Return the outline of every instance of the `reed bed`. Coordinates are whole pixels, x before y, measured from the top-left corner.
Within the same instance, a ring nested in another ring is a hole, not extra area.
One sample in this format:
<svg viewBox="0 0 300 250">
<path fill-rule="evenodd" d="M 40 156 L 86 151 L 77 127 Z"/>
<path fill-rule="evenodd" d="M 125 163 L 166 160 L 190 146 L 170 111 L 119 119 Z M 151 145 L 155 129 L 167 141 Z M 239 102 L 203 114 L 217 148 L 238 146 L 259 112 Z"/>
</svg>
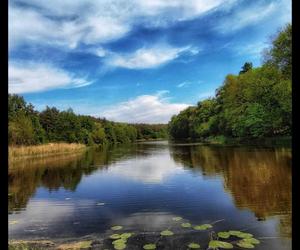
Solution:
<svg viewBox="0 0 300 250">
<path fill-rule="evenodd" d="M 9 146 L 9 161 L 12 161 L 25 158 L 38 157 L 42 157 L 46 156 L 64 154 L 68 153 L 72 153 L 86 149 L 86 146 L 82 144 L 72 143 L 48 143 L 48 144 L 29 146 Z"/>
</svg>

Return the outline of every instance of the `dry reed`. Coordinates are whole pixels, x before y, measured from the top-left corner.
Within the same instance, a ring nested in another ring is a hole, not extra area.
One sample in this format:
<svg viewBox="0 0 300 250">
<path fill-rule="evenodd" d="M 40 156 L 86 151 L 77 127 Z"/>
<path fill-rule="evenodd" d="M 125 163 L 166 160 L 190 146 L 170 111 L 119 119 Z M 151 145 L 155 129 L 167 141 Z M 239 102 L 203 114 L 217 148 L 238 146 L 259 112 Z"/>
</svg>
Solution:
<svg viewBox="0 0 300 250">
<path fill-rule="evenodd" d="M 70 143 L 48 143 L 48 144 L 29 146 L 9 146 L 9 161 L 17 160 L 21 158 L 42 157 L 52 155 L 56 155 L 68 153 L 72 153 L 86 149 L 86 146 L 82 144 Z"/>
</svg>

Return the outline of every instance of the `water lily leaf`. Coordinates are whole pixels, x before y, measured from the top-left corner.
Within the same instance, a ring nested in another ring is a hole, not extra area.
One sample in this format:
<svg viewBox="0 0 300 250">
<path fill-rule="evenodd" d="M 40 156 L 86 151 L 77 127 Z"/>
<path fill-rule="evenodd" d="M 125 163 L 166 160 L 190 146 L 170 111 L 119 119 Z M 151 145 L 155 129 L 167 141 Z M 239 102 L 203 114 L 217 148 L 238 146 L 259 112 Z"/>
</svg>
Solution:
<svg viewBox="0 0 300 250">
<path fill-rule="evenodd" d="M 124 227 L 117 225 L 110 228 L 113 230 L 120 230 Z"/>
<path fill-rule="evenodd" d="M 111 239 L 117 239 L 121 238 L 121 235 L 119 234 L 113 234 L 108 237 Z"/>
<path fill-rule="evenodd" d="M 161 232 L 160 235 L 165 236 L 171 236 L 175 234 L 171 231 L 169 230 L 165 230 Z"/>
<path fill-rule="evenodd" d="M 209 224 L 205 224 L 201 225 L 197 225 L 193 227 L 195 230 L 208 230 L 206 229 L 213 227 Z"/>
<path fill-rule="evenodd" d="M 217 236 L 218 234 L 218 237 L 226 239 L 230 237 L 230 233 L 228 232 L 218 232 Z"/>
<path fill-rule="evenodd" d="M 188 246 L 189 248 L 194 249 L 199 249 L 200 247 L 200 245 L 196 243 L 190 243 Z"/>
<path fill-rule="evenodd" d="M 95 205 L 100 206 L 102 206 L 106 204 L 104 203 L 98 203 Z"/>
<path fill-rule="evenodd" d="M 241 231 L 231 230 L 230 229 L 229 234 L 233 235 L 231 236 L 236 236 L 242 233 Z"/>
<path fill-rule="evenodd" d="M 14 221 L 10 221 L 9 224 L 9 225 L 13 225 L 18 223 L 18 221 L 16 220 L 12 220 Z"/>
<path fill-rule="evenodd" d="M 246 239 L 247 238 L 251 238 L 254 236 L 252 234 L 248 233 L 242 233 L 244 232 L 240 233 L 237 235 L 236 234 L 237 237 Z"/>
<path fill-rule="evenodd" d="M 201 225 L 197 225 L 193 227 L 195 230 L 206 230 L 207 229 L 204 225 L 204 227 Z"/>
<path fill-rule="evenodd" d="M 177 221 L 179 221 L 183 219 L 182 217 L 173 217 L 172 220 Z"/>
<path fill-rule="evenodd" d="M 92 241 L 84 241 L 80 242 L 80 243 L 79 247 L 82 248 L 90 248 L 91 246 Z"/>
<path fill-rule="evenodd" d="M 210 228 L 214 227 L 210 224 L 204 224 L 201 226 L 205 226 L 206 228 Z"/>
<path fill-rule="evenodd" d="M 236 244 L 240 247 L 250 249 L 256 247 L 254 245 L 248 242 L 244 242 L 243 240 L 240 241 Z"/>
<path fill-rule="evenodd" d="M 132 235 L 132 233 L 124 233 L 119 236 L 123 239 L 127 239 L 131 237 Z"/>
<path fill-rule="evenodd" d="M 143 247 L 143 249 L 147 250 L 156 249 L 156 244 L 145 244 Z"/>
<path fill-rule="evenodd" d="M 222 241 L 215 240 L 211 240 L 209 243 L 209 248 L 215 249 L 219 248 L 228 249 L 232 249 L 233 247 L 234 246 L 230 243 Z"/>
<path fill-rule="evenodd" d="M 189 223 L 182 223 L 181 226 L 185 228 L 187 228 L 191 227 L 191 224 Z"/>
<path fill-rule="evenodd" d="M 121 239 L 123 238 L 115 240 L 112 242 L 113 245 L 126 244 L 127 240 L 128 239 Z"/>
<path fill-rule="evenodd" d="M 260 241 L 254 238 L 245 238 L 243 239 L 239 242 L 244 242 L 252 244 L 259 244 L 260 242 Z"/>
<path fill-rule="evenodd" d="M 126 244 L 114 244 L 114 249 L 118 250 L 122 250 L 126 248 Z"/>
</svg>

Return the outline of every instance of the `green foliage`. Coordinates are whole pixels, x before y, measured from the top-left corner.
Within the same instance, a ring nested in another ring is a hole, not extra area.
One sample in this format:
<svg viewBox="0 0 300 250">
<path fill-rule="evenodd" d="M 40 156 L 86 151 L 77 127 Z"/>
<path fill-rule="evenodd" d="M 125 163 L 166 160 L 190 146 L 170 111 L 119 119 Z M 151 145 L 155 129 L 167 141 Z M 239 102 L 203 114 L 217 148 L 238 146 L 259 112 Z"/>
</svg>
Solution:
<svg viewBox="0 0 300 250">
<path fill-rule="evenodd" d="M 215 98 L 200 101 L 196 107 L 189 107 L 172 118 L 168 125 L 168 130 L 172 139 L 201 139 L 229 137 L 244 138 L 258 138 L 278 136 L 285 136 L 291 134 L 292 121 L 291 117 L 292 111 L 292 104 L 291 99 L 292 95 L 291 80 L 291 25 L 287 25 L 285 29 L 281 31 L 273 42 L 271 47 L 267 54 L 268 58 L 262 66 L 257 68 L 252 68 L 252 63 L 246 62 L 238 75 L 228 74 L 225 79 L 223 84 L 216 92 Z"/>
<path fill-rule="evenodd" d="M 243 66 L 241 71 L 238 73 L 241 74 L 245 73 L 252 69 L 253 66 L 251 62 L 246 62 Z"/>
<path fill-rule="evenodd" d="M 11 144 L 31 145 L 35 143 L 34 130 L 31 120 L 23 114 L 21 115 L 20 115 L 12 121 L 9 122 L 8 131 L 8 137 Z"/>
<path fill-rule="evenodd" d="M 161 124 L 150 125 L 146 124 L 131 124 L 111 122 L 104 119 L 95 118 L 90 116 L 76 115 L 72 109 L 61 111 L 54 107 L 47 107 L 41 112 L 35 111 L 32 105 L 26 103 L 23 97 L 16 95 L 8 95 L 9 135 L 9 144 L 18 145 L 24 145 L 39 144 L 47 142 L 58 142 L 81 143 L 88 145 L 99 145 L 123 143 L 130 143 L 140 139 L 149 139 L 166 138 L 167 130 L 167 125 Z"/>
<path fill-rule="evenodd" d="M 275 38 L 272 42 L 272 45 L 270 49 L 265 52 L 265 63 L 270 64 L 278 68 L 288 80 L 289 79 L 291 78 L 292 70 L 292 25 L 288 24 L 281 30 L 280 30 Z"/>
</svg>

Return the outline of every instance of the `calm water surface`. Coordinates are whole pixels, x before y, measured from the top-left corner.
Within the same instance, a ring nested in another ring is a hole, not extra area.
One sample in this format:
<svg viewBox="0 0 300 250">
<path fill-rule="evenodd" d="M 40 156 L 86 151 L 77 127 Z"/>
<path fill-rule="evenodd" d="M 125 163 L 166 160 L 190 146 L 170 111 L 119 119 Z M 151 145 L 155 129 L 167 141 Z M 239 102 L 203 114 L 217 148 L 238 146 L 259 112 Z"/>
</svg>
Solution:
<svg viewBox="0 0 300 250">
<path fill-rule="evenodd" d="M 102 150 L 90 150 L 82 154 L 22 161 L 11 165 L 9 172 L 9 239 L 50 239 L 54 241 L 61 241 L 75 239 L 104 239 L 105 249 L 112 249 L 111 241 L 106 238 L 113 233 L 110 227 L 114 225 L 123 225 L 123 232 L 134 232 L 136 237 L 129 240 L 127 249 L 142 249 L 143 243 L 156 241 L 159 249 L 187 249 L 186 245 L 191 242 L 199 242 L 202 249 L 206 249 L 209 238 L 209 231 L 198 231 L 182 228 L 181 223 L 171 220 L 176 216 L 183 217 L 184 221 L 196 225 L 214 222 L 212 231 L 237 230 L 245 230 L 261 240 L 261 244 L 257 245 L 254 249 L 291 250 L 291 148 L 253 147 L 234 147 L 180 144 L 169 144 L 165 142 L 153 142 Z M 174 232 L 175 236 L 159 238 L 159 232 L 168 228 Z"/>
</svg>

